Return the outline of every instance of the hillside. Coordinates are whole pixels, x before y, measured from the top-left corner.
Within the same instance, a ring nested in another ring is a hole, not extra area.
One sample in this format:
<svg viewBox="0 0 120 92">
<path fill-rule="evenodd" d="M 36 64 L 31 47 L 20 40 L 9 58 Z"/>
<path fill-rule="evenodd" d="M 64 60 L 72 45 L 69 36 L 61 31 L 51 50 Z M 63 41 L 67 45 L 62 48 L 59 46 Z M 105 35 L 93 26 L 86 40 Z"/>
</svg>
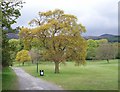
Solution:
<svg viewBox="0 0 120 92">
<path fill-rule="evenodd" d="M 110 42 L 120 42 L 120 36 L 116 35 L 106 34 L 102 34 L 104 35 L 96 36 L 86 36 L 84 37 L 86 40 L 91 39 L 95 40 L 106 39 Z"/>
<path fill-rule="evenodd" d="M 19 37 L 17 33 L 8 33 L 7 36 L 9 39 L 18 39 Z"/>
</svg>

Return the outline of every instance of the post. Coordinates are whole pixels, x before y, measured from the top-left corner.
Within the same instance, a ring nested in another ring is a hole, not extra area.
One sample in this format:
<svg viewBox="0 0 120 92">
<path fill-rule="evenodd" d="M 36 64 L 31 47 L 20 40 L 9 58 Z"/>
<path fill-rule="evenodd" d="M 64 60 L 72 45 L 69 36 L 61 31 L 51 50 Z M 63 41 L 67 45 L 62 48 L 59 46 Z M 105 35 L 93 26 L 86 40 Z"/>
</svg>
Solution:
<svg viewBox="0 0 120 92">
<path fill-rule="evenodd" d="M 24 67 L 24 62 L 22 64 Z"/>
<path fill-rule="evenodd" d="M 109 63 L 109 59 L 107 59 L 107 63 Z"/>
<path fill-rule="evenodd" d="M 37 65 L 37 74 L 38 72 L 38 62 L 36 63 Z"/>
</svg>

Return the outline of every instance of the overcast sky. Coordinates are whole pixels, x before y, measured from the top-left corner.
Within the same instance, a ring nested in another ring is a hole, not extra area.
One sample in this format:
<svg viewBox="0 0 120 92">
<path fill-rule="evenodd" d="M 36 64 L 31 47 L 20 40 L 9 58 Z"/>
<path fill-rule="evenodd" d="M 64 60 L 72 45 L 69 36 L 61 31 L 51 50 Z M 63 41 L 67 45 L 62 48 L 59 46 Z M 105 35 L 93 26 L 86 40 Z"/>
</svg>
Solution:
<svg viewBox="0 0 120 92">
<path fill-rule="evenodd" d="M 120 0 L 23 0 L 26 2 L 23 6 L 22 10 L 21 11 L 22 16 L 18 19 L 17 24 L 13 25 L 13 27 L 20 26 L 30 27 L 28 25 L 28 23 L 29 21 L 38 16 L 38 13 L 39 11 L 43 12 L 48 10 L 61 9 L 65 11 L 65 13 L 69 14 L 73 14 L 73 15 L 77 16 L 79 23 L 81 23 L 86 27 L 87 31 L 84 35 L 90 35 L 92 36 L 106 34 L 118 34 L 118 1 Z"/>
</svg>

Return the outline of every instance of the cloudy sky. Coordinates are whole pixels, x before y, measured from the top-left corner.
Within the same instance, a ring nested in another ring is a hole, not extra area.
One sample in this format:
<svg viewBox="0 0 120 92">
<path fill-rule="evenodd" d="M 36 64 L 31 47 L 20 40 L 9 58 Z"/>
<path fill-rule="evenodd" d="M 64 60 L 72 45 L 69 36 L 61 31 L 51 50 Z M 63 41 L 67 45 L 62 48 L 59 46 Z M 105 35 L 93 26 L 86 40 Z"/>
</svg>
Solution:
<svg viewBox="0 0 120 92">
<path fill-rule="evenodd" d="M 17 24 L 13 25 L 13 27 L 20 26 L 22 26 L 29 27 L 28 22 L 34 18 L 38 16 L 38 12 L 40 11 L 43 12 L 48 10 L 61 9 L 65 11 L 65 13 L 69 14 L 73 14 L 73 15 L 77 16 L 78 20 L 78 22 L 83 24 L 86 27 L 87 31 L 87 32 L 82 35 L 93 35 L 91 36 L 106 34 L 118 34 L 118 1 L 120 0 L 23 0 L 26 2 L 23 6 L 22 10 L 21 11 L 22 16 L 18 19 Z"/>
</svg>

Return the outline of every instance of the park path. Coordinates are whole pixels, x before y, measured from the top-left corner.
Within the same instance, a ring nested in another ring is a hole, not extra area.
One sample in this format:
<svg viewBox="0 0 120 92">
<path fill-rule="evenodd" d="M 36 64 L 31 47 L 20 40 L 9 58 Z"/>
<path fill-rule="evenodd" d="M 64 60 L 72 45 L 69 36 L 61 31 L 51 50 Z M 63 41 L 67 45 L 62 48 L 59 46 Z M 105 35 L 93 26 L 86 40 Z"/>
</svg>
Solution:
<svg viewBox="0 0 120 92">
<path fill-rule="evenodd" d="M 27 73 L 21 68 L 17 67 L 12 67 L 12 68 L 15 72 L 18 77 L 19 85 L 19 90 L 64 90 L 62 88 L 56 85 L 43 80 L 39 78 L 34 77 Z"/>
</svg>

